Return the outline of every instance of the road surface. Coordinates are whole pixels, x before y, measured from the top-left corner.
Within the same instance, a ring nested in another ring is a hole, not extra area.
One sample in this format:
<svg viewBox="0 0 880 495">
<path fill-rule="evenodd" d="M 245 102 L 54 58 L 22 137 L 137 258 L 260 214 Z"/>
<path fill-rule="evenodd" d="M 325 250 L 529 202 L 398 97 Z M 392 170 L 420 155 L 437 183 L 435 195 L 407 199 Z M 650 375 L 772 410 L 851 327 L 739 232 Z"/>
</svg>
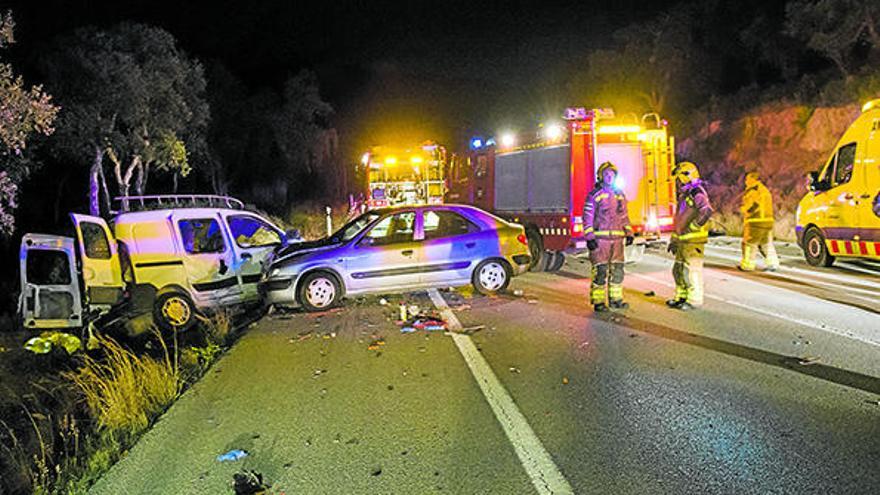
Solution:
<svg viewBox="0 0 880 495">
<path fill-rule="evenodd" d="M 299 313 L 273 314 L 250 329 L 221 360 L 164 415 L 155 427 L 93 488 L 92 493 L 232 494 L 232 475 L 245 468 L 262 474 L 274 493 L 347 494 L 718 493 L 877 494 L 880 477 L 880 271 L 869 263 L 844 263 L 821 271 L 803 264 L 794 248 L 780 246 L 784 268 L 776 273 L 741 273 L 734 269 L 738 249 L 734 240 L 719 240 L 708 249 L 705 307 L 687 314 L 666 308 L 663 301 L 672 294 L 671 259 L 661 251 L 649 250 L 640 264 L 628 266 L 625 295 L 632 307 L 624 313 L 594 315 L 586 303 L 588 265 L 571 259 L 560 273 L 528 274 L 514 280 L 509 295 L 482 298 L 464 290 L 387 296 L 388 306 L 375 297 L 350 302 L 344 309 L 317 316 Z M 450 306 L 444 313 L 458 333 L 426 332 L 402 334 L 393 321 L 400 300 L 426 308 Z M 250 455 L 240 461 L 220 463 L 215 457 L 231 449 L 245 449 Z"/>
</svg>

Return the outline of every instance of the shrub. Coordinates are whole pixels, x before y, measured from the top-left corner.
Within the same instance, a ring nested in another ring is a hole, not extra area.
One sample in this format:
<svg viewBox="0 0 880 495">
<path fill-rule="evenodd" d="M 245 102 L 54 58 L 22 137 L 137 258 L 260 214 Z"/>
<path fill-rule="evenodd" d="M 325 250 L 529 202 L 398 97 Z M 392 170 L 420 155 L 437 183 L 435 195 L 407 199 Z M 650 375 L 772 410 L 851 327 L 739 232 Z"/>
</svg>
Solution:
<svg viewBox="0 0 880 495">
<path fill-rule="evenodd" d="M 164 351 L 164 357 L 158 360 L 147 356 L 139 357 L 110 338 L 97 336 L 104 355 L 102 360 L 85 355 L 83 365 L 78 371 L 64 373 L 83 394 L 89 408 L 98 421 L 100 427 L 113 431 L 136 433 L 145 429 L 154 415 L 160 412 L 175 399 L 181 389 L 181 381 L 176 356 L 173 363 L 163 339 L 159 338 Z"/>
</svg>

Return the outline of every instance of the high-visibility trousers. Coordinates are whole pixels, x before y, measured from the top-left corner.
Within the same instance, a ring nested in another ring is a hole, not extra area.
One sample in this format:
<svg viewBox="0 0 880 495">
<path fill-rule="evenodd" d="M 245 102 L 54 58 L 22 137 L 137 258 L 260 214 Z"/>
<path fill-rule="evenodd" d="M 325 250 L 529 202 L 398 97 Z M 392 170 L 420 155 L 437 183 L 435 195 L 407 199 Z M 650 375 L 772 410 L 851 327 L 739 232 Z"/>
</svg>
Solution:
<svg viewBox="0 0 880 495">
<path fill-rule="evenodd" d="M 776 270 L 779 266 L 779 261 L 773 241 L 773 223 L 744 222 L 744 228 L 742 246 L 742 256 L 740 266 L 744 271 L 753 271 L 756 267 L 755 260 L 757 251 L 763 256 L 767 268 Z"/>
<path fill-rule="evenodd" d="M 590 293 L 591 304 L 605 304 L 607 295 L 608 301 L 621 301 L 623 297 L 624 261 L 624 238 L 597 238 L 598 247 L 590 252 L 590 258 L 592 266 L 592 279 Z"/>
<path fill-rule="evenodd" d="M 698 306 L 703 304 L 703 281 L 704 243 L 697 243 L 679 242 L 675 249 L 675 260 L 672 271 L 676 285 L 675 300 L 685 300 L 692 305 Z"/>
</svg>

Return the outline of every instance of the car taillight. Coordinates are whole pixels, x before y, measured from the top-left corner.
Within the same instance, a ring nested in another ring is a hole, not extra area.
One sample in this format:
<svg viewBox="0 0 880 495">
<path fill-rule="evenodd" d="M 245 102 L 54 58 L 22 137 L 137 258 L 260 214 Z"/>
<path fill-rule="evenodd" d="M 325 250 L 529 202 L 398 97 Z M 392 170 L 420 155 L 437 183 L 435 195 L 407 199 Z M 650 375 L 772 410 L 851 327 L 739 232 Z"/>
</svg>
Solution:
<svg viewBox="0 0 880 495">
<path fill-rule="evenodd" d="M 528 245 L 528 241 L 526 235 L 523 233 L 522 233 L 517 236 L 517 240 L 524 245 Z"/>
<path fill-rule="evenodd" d="M 582 223 L 577 223 L 573 225 L 573 233 L 577 234 L 583 232 L 583 227 Z"/>
</svg>

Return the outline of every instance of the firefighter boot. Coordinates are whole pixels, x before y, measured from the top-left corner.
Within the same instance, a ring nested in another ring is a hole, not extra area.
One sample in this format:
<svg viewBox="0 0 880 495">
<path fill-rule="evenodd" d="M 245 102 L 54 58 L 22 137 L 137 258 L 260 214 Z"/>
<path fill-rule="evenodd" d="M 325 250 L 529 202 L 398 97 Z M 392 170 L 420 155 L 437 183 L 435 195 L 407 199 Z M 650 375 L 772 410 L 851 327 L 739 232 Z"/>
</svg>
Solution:
<svg viewBox="0 0 880 495">
<path fill-rule="evenodd" d="M 670 299 L 666 301 L 666 305 L 672 308 L 677 309 L 684 303 L 686 303 L 686 300 L 682 298 L 673 298 L 675 299 Z"/>
<path fill-rule="evenodd" d="M 609 307 L 612 309 L 628 309 L 630 305 L 622 300 L 618 299 L 619 300 L 610 300 L 609 303 Z"/>
<path fill-rule="evenodd" d="M 598 304 L 594 304 L 593 309 L 594 307 L 594 312 L 598 313 L 605 312 L 609 311 L 609 307 L 604 303 L 596 303 Z"/>
</svg>

